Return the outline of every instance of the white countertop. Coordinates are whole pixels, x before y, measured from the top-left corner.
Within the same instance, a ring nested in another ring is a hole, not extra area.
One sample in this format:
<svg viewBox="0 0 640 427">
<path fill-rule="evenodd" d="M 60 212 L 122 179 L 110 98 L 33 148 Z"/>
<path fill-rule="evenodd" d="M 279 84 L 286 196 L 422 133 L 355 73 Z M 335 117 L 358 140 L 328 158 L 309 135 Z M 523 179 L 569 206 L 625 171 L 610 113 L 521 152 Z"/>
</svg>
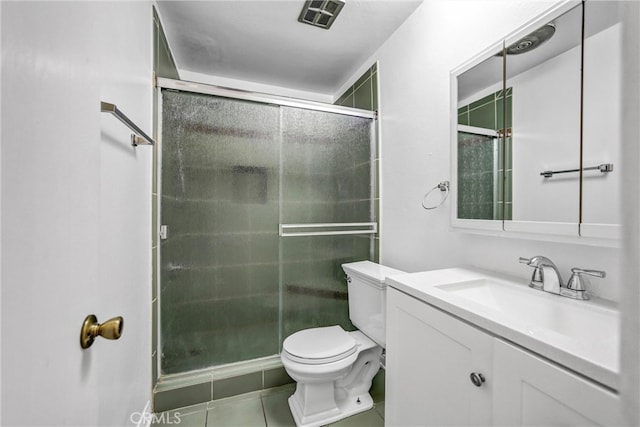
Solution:
<svg viewBox="0 0 640 427">
<path fill-rule="evenodd" d="M 415 273 L 393 275 L 386 278 L 386 284 L 500 337 L 504 338 L 531 351 L 615 390 L 619 390 L 619 351 L 620 329 L 619 312 L 613 305 L 602 300 L 580 301 L 529 288 L 522 280 L 480 270 L 455 268 Z"/>
</svg>

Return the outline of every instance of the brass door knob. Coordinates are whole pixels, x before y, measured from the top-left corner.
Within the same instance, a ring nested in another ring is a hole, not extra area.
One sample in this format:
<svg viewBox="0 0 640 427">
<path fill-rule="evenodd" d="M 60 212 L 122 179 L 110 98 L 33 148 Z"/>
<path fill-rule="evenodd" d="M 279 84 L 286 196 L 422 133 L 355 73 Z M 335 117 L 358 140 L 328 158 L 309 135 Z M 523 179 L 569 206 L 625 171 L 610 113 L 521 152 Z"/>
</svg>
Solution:
<svg viewBox="0 0 640 427">
<path fill-rule="evenodd" d="M 100 324 L 99 324 L 95 315 L 91 314 L 86 317 L 81 328 L 80 341 L 81 347 L 84 349 L 89 348 L 93 343 L 94 339 L 98 336 L 108 339 L 113 340 L 119 339 L 122 333 L 124 320 L 121 316 L 112 318 Z"/>
</svg>

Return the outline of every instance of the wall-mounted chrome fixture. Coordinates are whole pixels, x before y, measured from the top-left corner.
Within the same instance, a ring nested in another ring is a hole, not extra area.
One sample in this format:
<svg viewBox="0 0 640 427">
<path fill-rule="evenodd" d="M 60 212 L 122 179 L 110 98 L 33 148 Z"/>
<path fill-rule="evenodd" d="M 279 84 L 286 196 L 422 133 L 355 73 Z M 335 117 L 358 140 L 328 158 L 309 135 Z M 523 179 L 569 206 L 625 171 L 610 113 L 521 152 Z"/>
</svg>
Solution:
<svg viewBox="0 0 640 427">
<path fill-rule="evenodd" d="M 152 138 L 151 138 L 134 123 L 123 113 L 119 110 L 115 104 L 104 102 L 101 101 L 101 112 L 109 113 L 113 115 L 135 133 L 131 135 L 131 142 L 132 146 L 143 145 L 154 145 L 155 143 Z"/>
<path fill-rule="evenodd" d="M 279 237 L 318 236 L 350 235 L 355 234 L 377 234 L 377 222 L 367 222 L 357 223 L 318 223 L 296 224 L 279 224 Z"/>
<path fill-rule="evenodd" d="M 423 209 L 430 210 L 435 209 L 439 207 L 444 203 L 447 198 L 449 194 L 449 189 L 450 185 L 449 181 L 442 181 L 434 187 L 427 192 L 423 198 L 422 203 Z M 441 198 L 439 203 L 429 206 L 426 202 L 429 195 L 436 189 L 440 190 L 441 194 Z"/>
<path fill-rule="evenodd" d="M 556 33 L 556 27 L 555 23 L 551 22 L 527 35 L 506 48 L 506 53 L 509 55 L 515 55 L 528 52 L 536 48 L 551 38 Z"/>
<path fill-rule="evenodd" d="M 345 3 L 343 0 L 307 0 L 298 19 L 299 22 L 306 23 L 320 28 L 329 29 L 342 9 Z"/>
<path fill-rule="evenodd" d="M 602 173 L 607 173 L 613 171 L 613 163 L 605 163 L 597 166 L 587 167 L 583 168 L 583 171 L 594 170 L 598 170 Z M 550 170 L 541 172 L 540 175 L 546 178 L 553 177 L 554 174 L 561 174 L 566 173 L 579 172 L 581 169 L 571 169 L 569 170 L 564 170 L 554 171 Z"/>
</svg>

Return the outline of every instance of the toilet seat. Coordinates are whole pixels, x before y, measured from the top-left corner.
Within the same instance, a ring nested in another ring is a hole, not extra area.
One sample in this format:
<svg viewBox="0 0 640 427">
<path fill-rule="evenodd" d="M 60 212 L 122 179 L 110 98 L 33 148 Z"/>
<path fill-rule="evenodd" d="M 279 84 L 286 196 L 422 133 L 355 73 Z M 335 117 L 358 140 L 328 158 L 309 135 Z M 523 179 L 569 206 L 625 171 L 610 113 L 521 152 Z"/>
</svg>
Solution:
<svg viewBox="0 0 640 427">
<path fill-rule="evenodd" d="M 283 351 L 291 360 L 302 364 L 315 365 L 335 362 L 344 359 L 357 351 L 357 341 L 348 333 L 339 326 L 333 326 L 329 327 L 324 327 L 307 329 L 295 333 L 286 338 L 283 344 Z"/>
</svg>

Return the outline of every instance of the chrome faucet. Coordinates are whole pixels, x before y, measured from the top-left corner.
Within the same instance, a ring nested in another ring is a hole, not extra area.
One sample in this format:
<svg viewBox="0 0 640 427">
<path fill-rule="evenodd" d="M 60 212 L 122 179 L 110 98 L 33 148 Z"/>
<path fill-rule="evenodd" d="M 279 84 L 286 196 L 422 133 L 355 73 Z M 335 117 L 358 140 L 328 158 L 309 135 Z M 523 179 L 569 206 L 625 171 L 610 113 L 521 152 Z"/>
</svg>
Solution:
<svg viewBox="0 0 640 427">
<path fill-rule="evenodd" d="M 575 268 L 571 270 L 573 274 L 566 286 L 563 285 L 560 273 L 555 264 L 549 259 L 543 256 L 535 256 L 531 259 L 520 257 L 519 262 L 534 268 L 534 271 L 529 286 L 533 288 L 575 299 L 588 300 L 589 296 L 586 289 L 588 282 L 587 278 L 581 275 L 589 275 L 602 278 L 607 277 L 604 271 Z"/>
<path fill-rule="evenodd" d="M 535 256 L 531 259 L 520 257 L 519 262 L 534 268 L 534 271 L 529 286 L 533 288 L 556 294 L 560 294 L 563 286 L 561 276 L 559 271 L 555 264 L 549 259 L 543 256 Z"/>
</svg>

